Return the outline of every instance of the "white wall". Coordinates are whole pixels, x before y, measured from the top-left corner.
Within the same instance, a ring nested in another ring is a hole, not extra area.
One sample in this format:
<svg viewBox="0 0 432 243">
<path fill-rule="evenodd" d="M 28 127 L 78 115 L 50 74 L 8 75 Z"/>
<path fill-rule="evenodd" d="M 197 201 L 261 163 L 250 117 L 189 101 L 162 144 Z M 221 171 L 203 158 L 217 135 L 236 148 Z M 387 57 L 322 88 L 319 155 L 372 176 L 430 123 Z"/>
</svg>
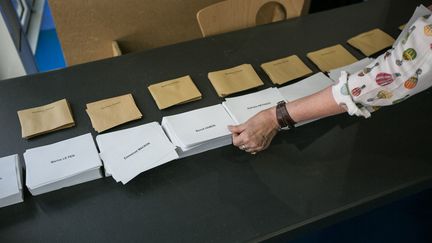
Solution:
<svg viewBox="0 0 432 243">
<path fill-rule="evenodd" d="M 0 13 L 0 83 L 1 80 L 20 76 L 27 75 L 23 64 L 21 61 L 19 54 L 16 49 L 12 39 L 9 33 L 4 19 Z"/>
</svg>

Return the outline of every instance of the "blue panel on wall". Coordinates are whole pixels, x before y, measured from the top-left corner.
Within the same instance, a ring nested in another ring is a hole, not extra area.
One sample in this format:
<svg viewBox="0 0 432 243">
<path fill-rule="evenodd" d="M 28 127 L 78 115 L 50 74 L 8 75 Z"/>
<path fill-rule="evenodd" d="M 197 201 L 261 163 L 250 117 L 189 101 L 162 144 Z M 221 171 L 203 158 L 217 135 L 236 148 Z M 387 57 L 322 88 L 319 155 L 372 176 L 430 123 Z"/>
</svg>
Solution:
<svg viewBox="0 0 432 243">
<path fill-rule="evenodd" d="M 55 26 L 48 3 L 47 1 L 44 8 L 44 14 L 42 20 L 38 43 L 36 51 L 35 57 L 39 71 L 42 72 L 65 67 L 66 66 L 64 57 L 60 42 L 56 31 Z"/>
<path fill-rule="evenodd" d="M 61 47 L 60 43 L 58 39 L 57 34 L 55 29 L 51 29 L 49 30 L 45 30 L 41 31 L 39 36 L 39 40 L 36 52 L 36 56 L 35 56 L 39 71 L 42 72 L 51 70 L 61 68 L 66 66 Z"/>
<path fill-rule="evenodd" d="M 42 18 L 41 29 L 42 30 L 46 30 L 55 29 L 55 25 L 51 12 L 48 2 L 48 0 L 45 4 L 44 9 L 44 14 Z"/>
</svg>

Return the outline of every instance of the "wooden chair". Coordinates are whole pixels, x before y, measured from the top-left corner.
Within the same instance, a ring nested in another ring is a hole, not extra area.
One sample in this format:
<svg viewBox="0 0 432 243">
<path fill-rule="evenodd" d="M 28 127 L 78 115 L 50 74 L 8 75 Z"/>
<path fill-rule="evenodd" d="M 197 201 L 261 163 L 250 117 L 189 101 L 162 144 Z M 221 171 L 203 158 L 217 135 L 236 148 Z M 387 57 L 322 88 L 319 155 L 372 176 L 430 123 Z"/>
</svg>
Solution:
<svg viewBox="0 0 432 243">
<path fill-rule="evenodd" d="M 309 7 L 310 0 L 226 0 L 201 9 L 197 14 L 197 18 L 203 37 L 255 26 L 261 24 L 278 21 L 285 19 L 294 18 L 306 13 Z"/>
<path fill-rule="evenodd" d="M 121 56 L 123 54 L 117 41 L 112 41 L 112 47 L 113 57 Z"/>
</svg>

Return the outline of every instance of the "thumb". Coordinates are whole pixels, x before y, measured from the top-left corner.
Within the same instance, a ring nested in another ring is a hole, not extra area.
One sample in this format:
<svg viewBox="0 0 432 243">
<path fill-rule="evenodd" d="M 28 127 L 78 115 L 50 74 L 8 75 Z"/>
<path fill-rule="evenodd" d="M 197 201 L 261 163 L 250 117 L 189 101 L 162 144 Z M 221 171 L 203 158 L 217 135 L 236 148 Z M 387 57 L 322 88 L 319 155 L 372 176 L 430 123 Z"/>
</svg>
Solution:
<svg viewBox="0 0 432 243">
<path fill-rule="evenodd" d="M 245 125 L 243 124 L 239 124 L 241 125 L 234 126 L 230 125 L 232 126 L 228 126 L 228 130 L 229 129 L 231 133 L 238 133 L 236 134 L 242 133 L 245 129 Z"/>
</svg>

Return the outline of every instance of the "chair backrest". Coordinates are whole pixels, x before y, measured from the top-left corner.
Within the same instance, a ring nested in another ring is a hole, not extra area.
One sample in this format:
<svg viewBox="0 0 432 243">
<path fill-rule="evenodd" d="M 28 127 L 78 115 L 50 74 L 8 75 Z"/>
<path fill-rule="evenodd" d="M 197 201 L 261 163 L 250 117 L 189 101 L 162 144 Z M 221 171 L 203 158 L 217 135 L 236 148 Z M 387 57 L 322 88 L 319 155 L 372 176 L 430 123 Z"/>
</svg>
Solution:
<svg viewBox="0 0 432 243">
<path fill-rule="evenodd" d="M 113 57 L 121 56 L 122 54 L 122 52 L 119 45 L 117 41 L 112 41 L 112 45 Z"/>
<path fill-rule="evenodd" d="M 203 37 L 255 26 L 262 23 L 261 19 L 263 17 L 271 22 L 297 17 L 305 13 L 305 9 L 308 8 L 309 0 L 226 0 L 201 9 L 197 14 L 197 18 Z M 264 12 L 267 16 L 263 16 Z"/>
</svg>

